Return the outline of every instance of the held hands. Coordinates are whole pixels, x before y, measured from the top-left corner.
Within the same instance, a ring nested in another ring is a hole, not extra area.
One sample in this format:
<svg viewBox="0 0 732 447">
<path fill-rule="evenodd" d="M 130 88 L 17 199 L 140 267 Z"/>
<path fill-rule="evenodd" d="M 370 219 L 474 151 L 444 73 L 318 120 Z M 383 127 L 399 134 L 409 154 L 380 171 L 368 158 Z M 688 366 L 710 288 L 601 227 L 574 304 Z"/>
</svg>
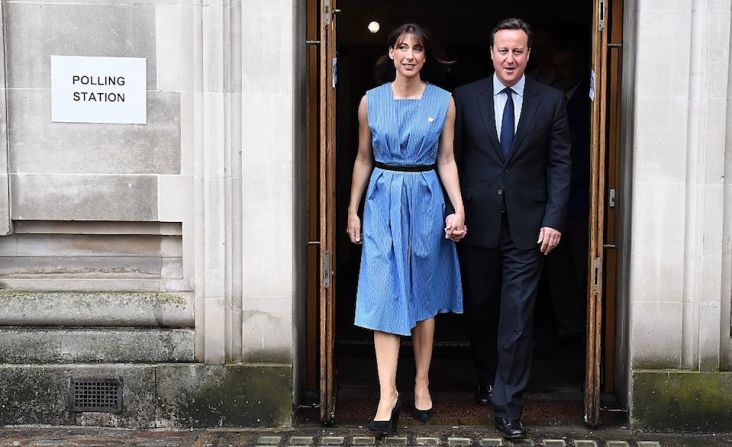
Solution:
<svg viewBox="0 0 732 447">
<path fill-rule="evenodd" d="M 448 215 L 445 219 L 445 238 L 453 241 L 458 242 L 466 236 L 467 232 L 467 227 L 464 223 L 465 218 L 464 213 L 459 212 Z"/>
<path fill-rule="evenodd" d="M 541 227 L 537 244 L 541 244 L 540 246 L 540 250 L 544 255 L 548 255 L 551 251 L 559 245 L 561 237 L 561 232 L 552 228 L 548 227 Z"/>
<path fill-rule="evenodd" d="M 358 245 L 362 244 L 361 229 L 361 223 L 359 218 L 356 213 L 349 213 L 347 221 L 347 232 L 349 236 L 351 242 Z"/>
<path fill-rule="evenodd" d="M 445 220 L 446 226 L 444 230 L 445 232 L 445 238 L 458 242 L 464 238 L 467 233 L 467 227 L 464 223 L 464 214 L 460 213 L 455 213 L 447 216 Z M 355 244 L 362 244 L 361 229 L 361 223 L 357 213 L 349 213 L 347 221 L 347 231 L 350 241 Z"/>
</svg>

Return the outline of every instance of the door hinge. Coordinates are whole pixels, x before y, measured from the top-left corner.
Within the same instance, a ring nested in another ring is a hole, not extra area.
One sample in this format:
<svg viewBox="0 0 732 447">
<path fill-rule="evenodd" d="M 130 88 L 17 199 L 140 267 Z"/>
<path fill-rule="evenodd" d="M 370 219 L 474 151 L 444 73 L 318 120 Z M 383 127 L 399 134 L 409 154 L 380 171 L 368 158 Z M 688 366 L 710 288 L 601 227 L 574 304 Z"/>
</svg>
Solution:
<svg viewBox="0 0 732 447">
<path fill-rule="evenodd" d="M 332 15 L 331 6 L 331 1 L 329 0 L 325 0 L 323 4 L 323 18 L 325 26 L 329 26 L 331 22 Z"/>
<path fill-rule="evenodd" d="M 616 204 L 616 190 L 612 188 L 608 190 L 608 206 L 611 208 L 615 208 Z"/>
<path fill-rule="evenodd" d="M 606 23 L 605 14 L 605 0 L 599 0 L 598 7 L 598 31 L 601 32 L 605 30 Z"/>
<path fill-rule="evenodd" d="M 593 274 L 592 272 L 593 280 L 593 294 L 597 295 L 599 291 L 599 287 L 600 263 L 600 258 L 596 256 L 593 260 Z"/>
<path fill-rule="evenodd" d="M 321 264 L 322 280 L 322 284 L 324 288 L 329 288 L 330 286 L 331 269 L 330 268 L 331 263 L 329 251 L 323 250 L 321 253 Z"/>
</svg>

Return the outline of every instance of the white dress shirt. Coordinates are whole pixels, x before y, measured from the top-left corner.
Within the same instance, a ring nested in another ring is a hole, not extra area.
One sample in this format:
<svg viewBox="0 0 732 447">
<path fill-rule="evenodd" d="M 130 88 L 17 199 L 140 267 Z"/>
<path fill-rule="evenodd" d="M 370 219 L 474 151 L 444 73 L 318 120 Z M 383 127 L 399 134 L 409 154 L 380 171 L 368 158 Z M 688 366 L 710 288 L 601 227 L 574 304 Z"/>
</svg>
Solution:
<svg viewBox="0 0 732 447">
<path fill-rule="evenodd" d="M 504 109 L 507 102 L 507 94 L 503 91 L 506 87 L 500 82 L 495 73 L 493 74 L 493 84 L 494 98 L 493 98 L 496 129 L 499 140 L 500 142 L 501 129 Z M 525 82 L 525 76 L 522 76 L 518 82 L 512 87 L 512 97 L 514 105 L 514 134 L 515 134 L 519 121 L 523 102 Z"/>
</svg>

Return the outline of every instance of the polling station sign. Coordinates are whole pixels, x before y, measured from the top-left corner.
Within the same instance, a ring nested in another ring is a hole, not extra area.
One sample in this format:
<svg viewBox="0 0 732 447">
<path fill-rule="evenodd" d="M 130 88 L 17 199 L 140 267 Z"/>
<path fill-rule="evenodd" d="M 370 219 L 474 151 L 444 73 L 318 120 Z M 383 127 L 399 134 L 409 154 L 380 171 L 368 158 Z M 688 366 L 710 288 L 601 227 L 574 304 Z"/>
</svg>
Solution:
<svg viewBox="0 0 732 447">
<path fill-rule="evenodd" d="M 51 55 L 51 66 L 52 121 L 57 122 L 140 124 L 147 124 L 147 103 L 146 58 L 65 56 Z"/>
</svg>

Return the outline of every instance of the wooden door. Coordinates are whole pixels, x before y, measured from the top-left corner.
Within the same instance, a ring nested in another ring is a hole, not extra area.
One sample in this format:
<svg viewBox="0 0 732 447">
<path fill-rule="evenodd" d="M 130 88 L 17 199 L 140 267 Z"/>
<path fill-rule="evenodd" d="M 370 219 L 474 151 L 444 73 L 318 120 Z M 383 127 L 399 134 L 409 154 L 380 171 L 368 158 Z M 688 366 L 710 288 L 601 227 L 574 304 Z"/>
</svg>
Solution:
<svg viewBox="0 0 732 447">
<path fill-rule="evenodd" d="M 607 82 L 608 96 L 607 109 L 608 115 L 606 173 L 606 206 L 604 242 L 605 252 L 605 266 L 604 287 L 605 299 L 603 363 L 602 368 L 602 388 L 604 393 L 613 393 L 615 389 L 616 322 L 617 290 L 616 286 L 617 276 L 617 228 L 616 224 L 617 212 L 617 202 L 622 198 L 618 195 L 619 175 L 618 171 L 620 144 L 620 112 L 622 56 L 622 40 L 623 0 L 613 0 L 609 6 L 610 22 L 608 28 L 609 35 L 607 73 Z"/>
<path fill-rule="evenodd" d="M 584 420 L 588 425 L 597 426 L 599 422 L 602 349 L 602 339 L 604 247 L 606 176 L 605 166 L 606 162 L 607 96 L 606 82 L 608 6 L 609 0 L 594 0 L 594 6 L 592 50 L 591 93 L 592 100 L 591 135 L 591 180 L 589 228 L 588 280 L 587 313 L 587 343 L 584 405 L 585 409 Z"/>
<path fill-rule="evenodd" d="M 335 0 L 320 0 L 320 165 L 320 291 L 319 295 L 320 313 L 320 416 L 322 423 L 329 424 L 333 422 L 335 414 L 336 395 L 334 359 L 335 321 L 335 277 L 333 268 L 335 259 L 335 158 L 336 114 L 335 89 L 336 81 L 335 20 Z"/>
</svg>

